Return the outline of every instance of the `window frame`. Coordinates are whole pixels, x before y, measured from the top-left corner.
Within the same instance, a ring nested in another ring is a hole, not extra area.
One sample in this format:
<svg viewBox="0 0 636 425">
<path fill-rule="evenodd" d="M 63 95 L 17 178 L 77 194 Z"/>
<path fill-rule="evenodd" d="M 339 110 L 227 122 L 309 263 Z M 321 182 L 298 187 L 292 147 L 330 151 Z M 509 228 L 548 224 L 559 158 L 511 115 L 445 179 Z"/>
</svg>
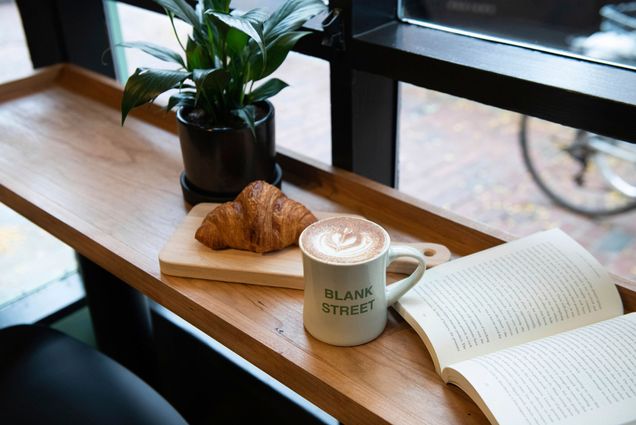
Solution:
<svg viewBox="0 0 636 425">
<path fill-rule="evenodd" d="M 636 75 L 635 71 L 608 64 L 602 64 L 494 41 L 490 41 L 400 22 L 392 23 L 354 37 L 354 66 L 358 69 L 467 99 L 616 138 L 636 143 Z M 383 57 L 382 61 L 373 60 L 374 57 Z M 395 68 L 395 62 L 403 65 Z M 443 49 L 432 47 L 442 45 Z M 502 57 L 508 58 L 504 64 Z"/>
</svg>

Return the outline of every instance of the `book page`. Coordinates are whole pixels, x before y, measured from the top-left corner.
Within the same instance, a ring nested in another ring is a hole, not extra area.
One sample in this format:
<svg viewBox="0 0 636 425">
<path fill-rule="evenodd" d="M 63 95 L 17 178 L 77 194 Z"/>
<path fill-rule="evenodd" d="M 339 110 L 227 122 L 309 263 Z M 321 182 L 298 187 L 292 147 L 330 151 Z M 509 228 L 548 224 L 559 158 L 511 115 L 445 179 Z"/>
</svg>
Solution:
<svg viewBox="0 0 636 425">
<path fill-rule="evenodd" d="M 529 425 L 555 424 L 562 425 L 619 425 L 636 423 L 636 312 L 588 326 L 521 345 L 453 365 L 446 369 L 443 374 L 448 381 L 456 384 L 474 398 L 493 423 Z"/>
<path fill-rule="evenodd" d="M 438 373 L 447 365 L 533 340 L 621 315 L 623 310 L 619 294 L 608 274 L 590 254 L 562 231 L 556 229 L 539 233 L 438 266 L 426 272 L 422 280 L 395 304 L 396 309 L 422 337 L 433 357 Z"/>
</svg>

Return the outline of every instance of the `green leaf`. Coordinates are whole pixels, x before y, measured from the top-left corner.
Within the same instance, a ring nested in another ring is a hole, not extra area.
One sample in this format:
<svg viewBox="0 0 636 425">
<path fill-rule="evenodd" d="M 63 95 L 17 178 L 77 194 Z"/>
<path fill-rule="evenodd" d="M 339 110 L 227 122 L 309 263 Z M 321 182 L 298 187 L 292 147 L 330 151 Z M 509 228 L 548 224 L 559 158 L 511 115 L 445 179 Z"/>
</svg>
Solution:
<svg viewBox="0 0 636 425">
<path fill-rule="evenodd" d="M 217 96 L 221 96 L 224 89 L 228 81 L 228 75 L 225 70 L 219 68 L 214 69 L 195 69 L 193 72 L 192 78 L 196 85 L 198 92 L 203 92 L 209 99 Z"/>
<path fill-rule="evenodd" d="M 207 10 L 212 10 L 216 12 L 229 13 L 230 0 L 203 0 L 204 8 Z"/>
<path fill-rule="evenodd" d="M 296 32 L 287 33 L 280 36 L 266 47 L 267 55 L 267 60 L 264 68 L 262 64 L 262 56 L 259 55 L 254 58 L 254 62 L 252 68 L 256 73 L 253 80 L 260 80 L 272 74 L 275 70 L 279 68 L 299 39 L 310 33 L 306 32 L 294 31 Z"/>
<path fill-rule="evenodd" d="M 199 27 L 200 22 L 194 9 L 184 0 L 153 0 L 158 4 L 168 11 L 172 13 L 177 17 L 189 24 L 193 26 L 195 29 Z"/>
<path fill-rule="evenodd" d="M 268 17 L 270 15 L 264 9 L 256 8 L 244 13 L 240 16 L 245 19 L 252 23 L 255 27 L 262 24 Z"/>
<path fill-rule="evenodd" d="M 203 46 L 188 37 L 186 48 L 187 69 L 191 71 L 195 69 L 208 68 L 212 67 L 214 65 L 212 60 Z"/>
<path fill-rule="evenodd" d="M 195 105 L 195 93 L 191 92 L 181 92 L 175 94 L 170 97 L 167 105 L 166 110 L 168 111 L 176 107 L 185 106 L 193 108 Z"/>
<path fill-rule="evenodd" d="M 286 33 L 297 30 L 302 27 L 306 21 L 318 14 L 328 10 L 322 0 L 287 0 L 284 4 L 271 15 L 264 23 L 263 34 L 264 32 L 264 42 L 266 45 Z"/>
<path fill-rule="evenodd" d="M 288 84 L 281 80 L 276 78 L 272 78 L 252 91 L 248 96 L 248 103 L 253 103 L 270 98 L 278 93 L 283 89 L 289 86 Z"/>
<path fill-rule="evenodd" d="M 205 12 L 216 21 L 229 28 L 234 29 L 245 34 L 255 41 L 259 47 L 263 55 L 266 56 L 266 54 L 261 34 L 253 25 L 249 20 L 239 16 L 213 12 Z M 236 48 L 235 44 L 232 48 Z"/>
<path fill-rule="evenodd" d="M 130 76 L 125 86 L 121 104 L 122 118 L 122 126 L 131 109 L 138 106 L 151 102 L 160 94 L 174 87 L 190 77 L 191 73 L 185 71 L 175 70 L 162 70 L 142 68 L 137 68 L 134 74 Z"/>
<path fill-rule="evenodd" d="M 245 33 L 240 31 L 233 28 L 229 28 L 226 37 L 226 41 L 228 50 L 231 56 L 238 56 L 242 51 L 247 44 L 250 37 Z"/>
<path fill-rule="evenodd" d="M 240 16 L 236 16 L 228 14 L 207 11 L 206 14 L 212 16 L 217 20 L 224 24 L 228 27 L 233 28 L 248 35 L 249 37 L 262 44 L 262 40 L 260 35 L 249 20 L 244 18 Z"/>
<path fill-rule="evenodd" d="M 172 62 L 180 64 L 181 66 L 185 68 L 185 64 L 181 55 L 176 52 L 172 50 L 152 43 L 146 42 L 125 42 L 117 44 L 118 47 L 132 48 L 136 48 L 161 60 L 168 62 Z"/>
<path fill-rule="evenodd" d="M 250 130 L 254 138 L 256 138 L 255 131 L 255 109 L 253 105 L 248 105 L 244 107 L 232 110 L 231 114 L 239 118 Z"/>
</svg>

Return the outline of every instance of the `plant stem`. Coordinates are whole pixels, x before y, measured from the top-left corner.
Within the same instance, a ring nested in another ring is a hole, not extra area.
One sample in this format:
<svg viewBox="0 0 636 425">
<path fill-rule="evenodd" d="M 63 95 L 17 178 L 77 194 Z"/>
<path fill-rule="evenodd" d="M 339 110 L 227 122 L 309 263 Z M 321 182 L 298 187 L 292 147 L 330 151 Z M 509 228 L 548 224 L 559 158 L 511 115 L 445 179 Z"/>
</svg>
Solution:
<svg viewBox="0 0 636 425">
<path fill-rule="evenodd" d="M 250 71 L 251 71 L 249 59 L 246 62 L 245 68 L 243 74 L 245 79 L 242 82 L 241 86 L 240 103 L 239 103 L 242 107 L 244 102 L 247 86 L 249 82 L 248 78 L 250 77 Z"/>
<path fill-rule="evenodd" d="M 255 80 L 252 80 L 250 86 L 250 94 L 253 90 L 253 88 L 255 81 Z"/>
<path fill-rule="evenodd" d="M 178 36 L 176 28 L 174 24 L 173 14 L 169 11 L 165 9 L 170 21 L 172 29 L 176 39 L 177 39 L 178 43 L 184 52 L 185 54 L 186 52 L 186 48 L 185 48 L 180 40 L 179 36 Z"/>
<path fill-rule="evenodd" d="M 227 69 L 228 65 L 227 59 L 228 59 L 226 54 L 227 48 L 227 43 L 226 39 L 223 39 L 222 42 L 221 47 L 222 45 L 222 56 L 223 68 L 226 69 Z"/>
</svg>

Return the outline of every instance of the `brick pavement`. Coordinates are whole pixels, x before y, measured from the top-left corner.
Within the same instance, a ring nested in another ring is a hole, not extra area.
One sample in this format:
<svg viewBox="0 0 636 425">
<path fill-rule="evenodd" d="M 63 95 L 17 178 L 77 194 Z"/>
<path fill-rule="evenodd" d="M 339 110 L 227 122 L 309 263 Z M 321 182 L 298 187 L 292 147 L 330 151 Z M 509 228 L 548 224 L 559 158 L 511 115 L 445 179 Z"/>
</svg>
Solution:
<svg viewBox="0 0 636 425">
<path fill-rule="evenodd" d="M 554 206 L 532 181 L 524 166 L 518 142 L 519 116 L 514 113 L 408 85 L 403 85 L 400 137 L 400 189 L 423 200 L 519 236 L 554 227 L 560 227 L 587 248 L 609 269 L 616 273 L 632 278 L 636 277 L 636 211 L 610 218 L 593 220 Z"/>
</svg>

